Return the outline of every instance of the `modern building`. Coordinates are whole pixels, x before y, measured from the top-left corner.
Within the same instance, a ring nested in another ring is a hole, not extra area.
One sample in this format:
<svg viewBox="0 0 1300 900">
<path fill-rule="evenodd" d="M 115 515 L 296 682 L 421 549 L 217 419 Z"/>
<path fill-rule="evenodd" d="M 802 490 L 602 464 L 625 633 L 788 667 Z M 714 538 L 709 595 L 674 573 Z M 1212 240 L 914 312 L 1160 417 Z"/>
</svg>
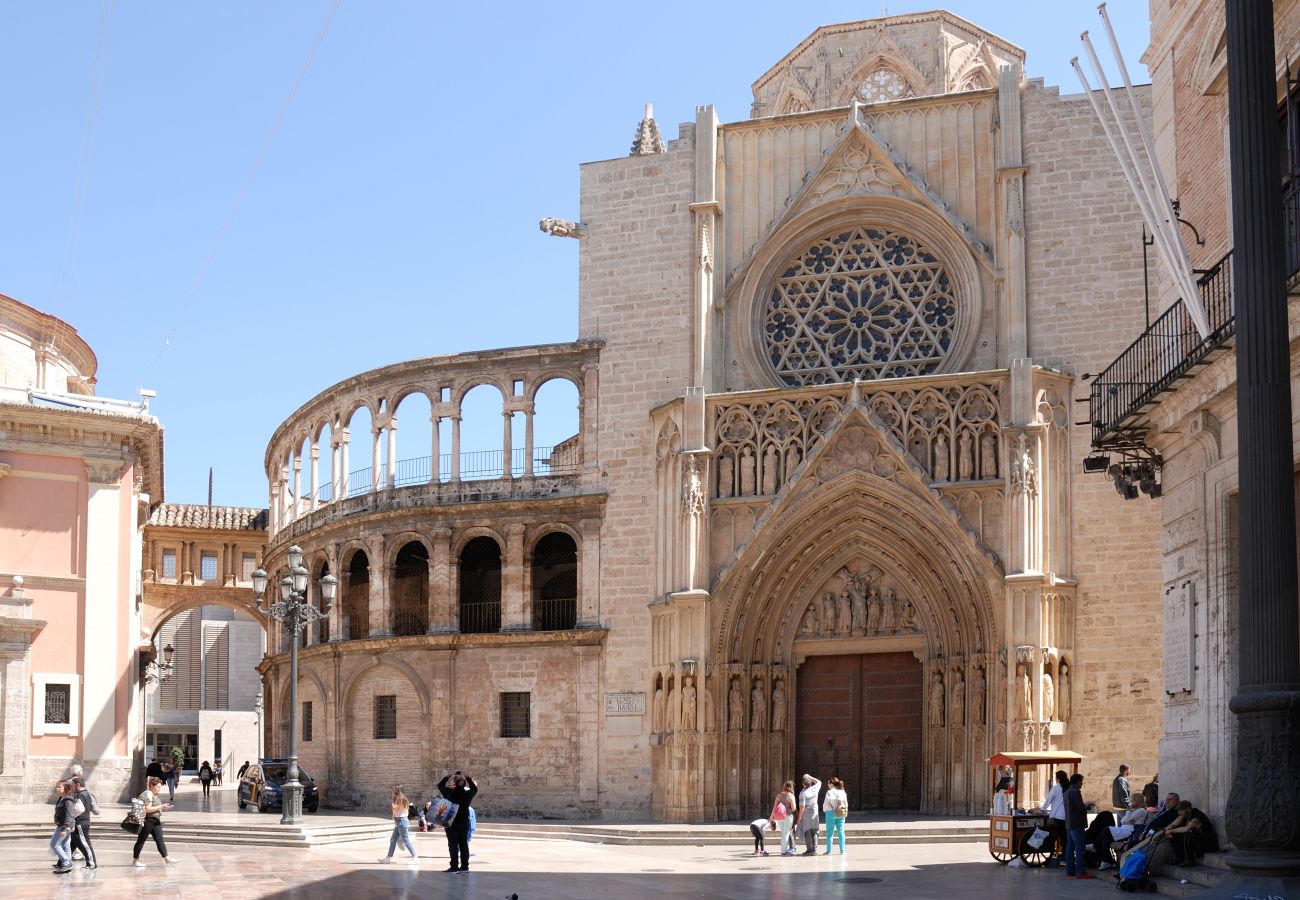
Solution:
<svg viewBox="0 0 1300 900">
<path fill-rule="evenodd" d="M 123 796 L 129 789 L 144 734 L 139 706 L 141 619 L 138 569 L 144 524 L 163 495 L 163 431 L 148 409 L 147 394 L 138 402 L 98 398 L 94 392 L 97 362 L 93 351 L 68 323 L 0 294 L 0 798 L 4 802 L 43 802 L 73 762 L 83 763 L 102 797 Z"/>
<path fill-rule="evenodd" d="M 1164 699 L 1159 658 L 1132 648 L 1159 628 L 1162 577 L 1140 563 L 1160 554 L 1159 505 L 1115 503 L 1111 484 L 1077 473 L 1092 434 L 1074 424 L 1084 374 L 1099 371 L 1143 328 L 1141 218 L 1088 101 L 1026 77 L 1022 49 L 950 13 L 927 11 L 817 28 L 754 82 L 752 118 L 726 124 L 706 105 L 666 143 L 648 109 L 627 157 L 584 164 L 577 220 L 543 219 L 543 232 L 580 241 L 579 329 L 575 342 L 414 360 L 358 374 L 305 401 L 269 438 L 267 570 L 278 579 L 291 544 L 303 547 L 313 576 L 337 575 L 340 599 L 300 653 L 300 756 L 323 780 L 327 803 L 382 808 L 394 773 L 478 772 L 490 786 L 480 803 L 491 814 L 702 820 L 738 818 L 765 806 L 781 781 L 807 771 L 844 778 L 853 807 L 961 814 L 987 810 L 991 753 L 1064 747 L 1081 753 L 1098 801 L 1120 761 L 1153 775 Z M 534 447 L 538 392 L 566 380 L 580 399 L 573 436 L 556 448 Z M 263 674 L 275 752 L 287 750 L 288 645 L 274 626 Z M 486 384 L 499 395 L 501 442 L 490 451 L 461 446 L 465 396 Z M 433 418 L 431 443 L 405 444 L 397 422 Z"/>
</svg>

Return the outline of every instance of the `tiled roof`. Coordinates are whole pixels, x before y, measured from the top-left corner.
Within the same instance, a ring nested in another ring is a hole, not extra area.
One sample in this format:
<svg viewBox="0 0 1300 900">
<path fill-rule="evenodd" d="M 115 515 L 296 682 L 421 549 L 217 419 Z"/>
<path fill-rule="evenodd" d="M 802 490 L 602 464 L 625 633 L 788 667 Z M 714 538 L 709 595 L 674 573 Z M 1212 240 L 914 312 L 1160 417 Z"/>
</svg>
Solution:
<svg viewBox="0 0 1300 900">
<path fill-rule="evenodd" d="M 149 519 L 149 524 L 155 526 L 224 530 L 266 531 L 268 525 L 268 509 L 222 506 L 211 506 L 200 504 L 171 504 L 163 503 L 156 508 Z"/>
</svg>

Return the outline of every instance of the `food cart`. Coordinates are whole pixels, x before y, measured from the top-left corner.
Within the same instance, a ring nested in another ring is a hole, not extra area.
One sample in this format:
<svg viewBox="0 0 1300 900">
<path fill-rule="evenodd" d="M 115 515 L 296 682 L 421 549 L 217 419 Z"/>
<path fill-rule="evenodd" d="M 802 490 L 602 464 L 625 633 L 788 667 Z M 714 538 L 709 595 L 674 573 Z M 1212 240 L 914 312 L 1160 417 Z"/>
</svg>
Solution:
<svg viewBox="0 0 1300 900">
<path fill-rule="evenodd" d="M 1070 774 L 1075 774 L 1084 757 L 1069 750 L 1037 752 L 1009 752 L 999 753 L 989 758 L 992 776 L 990 784 L 991 795 L 997 793 L 999 767 L 1010 767 L 1014 781 L 1006 814 L 999 814 L 995 807 L 990 817 L 989 852 L 1000 863 L 1007 863 L 1017 854 L 1028 865 L 1037 867 L 1044 864 L 1053 851 L 1056 842 L 1055 835 L 1049 838 L 1037 849 L 1026 842 L 1038 827 L 1047 828 L 1048 820 L 1047 814 L 1030 812 L 1022 806 L 1022 771 L 1035 773 L 1030 776 L 1049 780 L 1057 769 L 1064 769 Z"/>
</svg>

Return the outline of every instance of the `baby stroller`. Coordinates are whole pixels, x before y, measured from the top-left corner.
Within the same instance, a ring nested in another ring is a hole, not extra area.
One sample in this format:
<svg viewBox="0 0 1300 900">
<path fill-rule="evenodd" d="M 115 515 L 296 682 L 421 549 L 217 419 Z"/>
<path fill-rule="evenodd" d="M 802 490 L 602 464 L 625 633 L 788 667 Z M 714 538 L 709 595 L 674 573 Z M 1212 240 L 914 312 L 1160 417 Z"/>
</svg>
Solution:
<svg viewBox="0 0 1300 900">
<path fill-rule="evenodd" d="M 1163 838 L 1160 833 L 1156 832 L 1141 840 L 1133 847 L 1124 853 L 1120 860 L 1117 870 L 1118 887 L 1125 892 L 1144 892 L 1155 893 L 1158 889 L 1156 883 L 1149 878 L 1149 871 L 1154 854 Z"/>
</svg>

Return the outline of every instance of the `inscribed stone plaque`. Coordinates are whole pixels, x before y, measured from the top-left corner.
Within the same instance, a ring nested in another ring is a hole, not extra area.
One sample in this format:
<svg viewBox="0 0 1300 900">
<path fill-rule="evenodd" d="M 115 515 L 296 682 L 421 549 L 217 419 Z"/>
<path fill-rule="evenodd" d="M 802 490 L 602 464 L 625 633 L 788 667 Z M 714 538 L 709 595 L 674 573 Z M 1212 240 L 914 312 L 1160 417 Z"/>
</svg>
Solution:
<svg viewBox="0 0 1300 900">
<path fill-rule="evenodd" d="M 1194 685 L 1194 665 L 1196 607 L 1194 582 L 1186 581 L 1166 588 L 1164 602 L 1164 688 L 1167 695 L 1193 691 Z"/>
<path fill-rule="evenodd" d="M 604 710 L 606 716 L 640 716 L 645 714 L 645 695 L 642 691 L 635 693 L 606 693 Z"/>
</svg>

